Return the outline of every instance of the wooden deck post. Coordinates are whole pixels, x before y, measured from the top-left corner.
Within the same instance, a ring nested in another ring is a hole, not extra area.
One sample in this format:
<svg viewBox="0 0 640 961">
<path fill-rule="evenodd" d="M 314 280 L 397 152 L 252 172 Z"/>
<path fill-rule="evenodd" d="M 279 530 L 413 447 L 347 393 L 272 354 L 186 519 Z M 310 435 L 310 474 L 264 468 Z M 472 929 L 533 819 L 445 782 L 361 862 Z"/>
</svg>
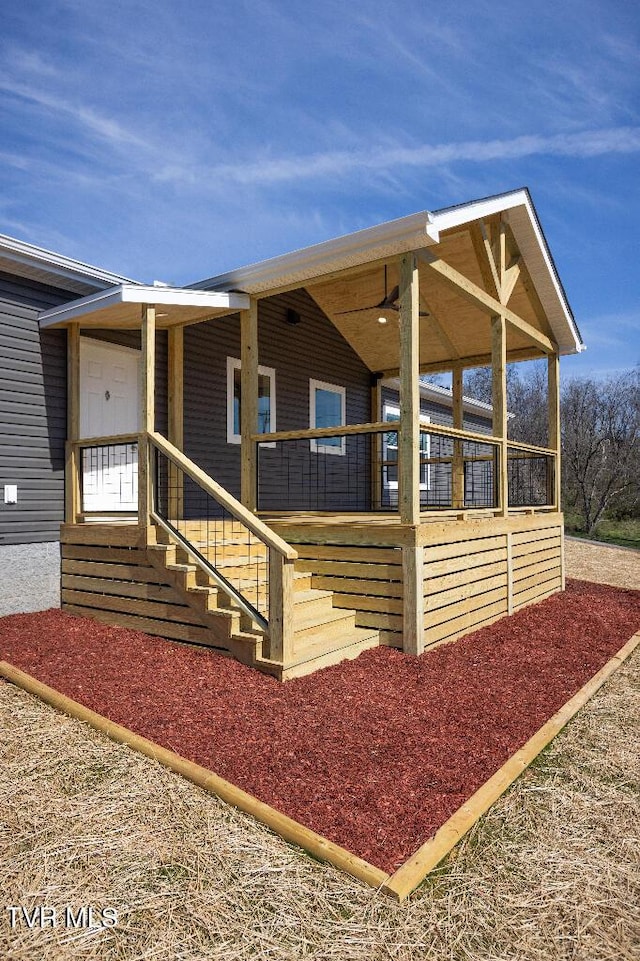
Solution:
<svg viewBox="0 0 640 961">
<path fill-rule="evenodd" d="M 501 516 L 508 517 L 508 481 L 507 458 L 507 412 L 506 389 L 506 322 L 504 314 L 492 317 L 492 377 L 493 435 L 500 438 L 499 455 L 499 465 L 497 478 L 498 502 Z"/>
<path fill-rule="evenodd" d="M 240 316 L 241 330 L 241 403 L 240 407 L 241 447 L 241 503 L 254 513 L 257 509 L 257 445 L 252 439 L 258 428 L 258 405 L 259 383 L 258 358 L 258 301 L 252 297 L 249 309 L 241 312 Z"/>
<path fill-rule="evenodd" d="M 383 435 L 379 433 L 370 434 L 371 452 L 371 510 L 382 510 L 382 465 Z M 370 422 L 378 422 L 382 420 L 382 396 L 381 377 L 377 374 L 373 374 L 371 382 L 371 399 Z"/>
<path fill-rule="evenodd" d="M 463 509 L 465 505 L 464 474 L 464 460 L 463 441 L 455 440 L 453 444 L 452 477 L 452 508 L 457 509 Z M 452 384 L 453 426 L 457 429 L 463 430 L 463 370 L 459 365 L 453 368 Z"/>
<path fill-rule="evenodd" d="M 420 459 L 419 329 L 419 275 L 415 253 L 408 253 L 400 256 L 399 313 L 400 358 L 400 388 L 399 393 L 400 415 L 400 428 L 398 442 L 398 477 L 400 518 L 402 523 L 415 525 L 420 523 L 420 492 L 419 483 Z"/>
<path fill-rule="evenodd" d="M 142 308 L 141 344 L 141 433 L 138 456 L 138 525 L 146 529 L 150 524 L 150 512 L 152 505 L 150 462 L 150 454 L 147 433 L 155 430 L 155 347 L 156 315 L 155 306 L 145 304 Z"/>
<path fill-rule="evenodd" d="M 78 323 L 73 323 L 67 328 L 67 438 L 65 456 L 65 521 L 69 524 L 75 524 L 82 506 L 80 502 L 81 496 L 80 483 L 81 455 L 75 445 L 80 436 L 80 327 Z"/>
<path fill-rule="evenodd" d="M 184 327 L 171 327 L 168 332 L 168 440 L 182 452 L 184 448 Z M 183 475 L 171 461 L 169 467 L 169 492 L 168 501 L 169 517 L 175 520 L 182 520 L 183 506 Z"/>
<path fill-rule="evenodd" d="M 415 529 L 413 539 L 402 548 L 403 565 L 403 651 L 417 655 L 424 651 L 424 592 L 423 549 L 417 545 L 417 533 L 420 523 L 420 404 L 419 381 L 419 275 L 415 253 L 407 253 L 400 257 L 400 282 L 399 286 L 400 310 L 399 322 L 400 334 L 400 426 L 398 442 L 398 469 L 400 520 L 402 524 L 412 525 Z"/>
<path fill-rule="evenodd" d="M 293 642 L 294 634 L 293 623 L 294 601 L 294 564 L 274 548 L 269 548 L 269 656 L 271 660 L 280 661 L 286 669 L 293 659 Z"/>
<path fill-rule="evenodd" d="M 553 490 L 553 503 L 558 511 L 562 511 L 561 496 L 561 441 L 559 357 L 558 353 L 548 354 L 548 447 L 556 451 Z"/>
</svg>

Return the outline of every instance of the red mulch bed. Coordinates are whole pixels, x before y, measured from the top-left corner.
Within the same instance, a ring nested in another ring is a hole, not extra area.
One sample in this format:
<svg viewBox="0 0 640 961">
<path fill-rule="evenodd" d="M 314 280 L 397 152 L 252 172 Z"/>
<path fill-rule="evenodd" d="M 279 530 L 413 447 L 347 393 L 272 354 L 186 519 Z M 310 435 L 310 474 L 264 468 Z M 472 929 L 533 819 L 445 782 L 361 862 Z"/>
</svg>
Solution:
<svg viewBox="0 0 640 961">
<path fill-rule="evenodd" d="M 211 651 L 178 644 L 54 611 L 0 618 L 0 657 L 88 707 L 210 769 L 269 804 L 390 873 L 411 854 L 547 720 L 617 652 L 640 625 L 640 592 L 569 580 L 566 591 L 417 659 L 384 647 L 363 653 L 359 658 L 283 684 Z"/>
</svg>

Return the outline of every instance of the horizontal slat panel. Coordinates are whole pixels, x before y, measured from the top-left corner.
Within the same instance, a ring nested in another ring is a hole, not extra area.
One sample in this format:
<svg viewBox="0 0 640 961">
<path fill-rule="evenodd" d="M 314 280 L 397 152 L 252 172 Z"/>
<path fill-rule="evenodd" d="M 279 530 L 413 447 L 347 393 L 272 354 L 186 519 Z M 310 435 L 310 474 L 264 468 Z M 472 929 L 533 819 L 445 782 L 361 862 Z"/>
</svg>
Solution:
<svg viewBox="0 0 640 961">
<path fill-rule="evenodd" d="M 500 586 L 492 590 L 481 594 L 431 611 L 426 618 L 427 623 L 434 626 L 449 621 L 454 621 L 458 618 L 493 603 L 502 603 L 502 611 L 506 614 L 507 586 Z"/>
<path fill-rule="evenodd" d="M 400 565 L 349 562 L 345 561 L 316 560 L 304 558 L 296 562 L 296 570 L 307 571 L 320 575 L 326 575 L 338 577 L 353 577 L 366 579 L 395 580 L 399 579 L 403 573 Z"/>
<path fill-rule="evenodd" d="M 503 561 L 476 567 L 435 578 L 426 576 L 424 583 L 425 595 L 438 594 L 456 587 L 461 587 L 478 582 L 482 582 L 497 575 L 502 575 L 506 582 L 507 573 L 506 558 Z"/>
<path fill-rule="evenodd" d="M 200 625 L 200 621 L 188 606 L 170 603 L 139 600 L 133 598 L 101 595 L 85 591 L 63 589 L 61 595 L 63 602 L 79 606 L 138 615 L 145 617 L 151 617 L 158 620 L 177 620 L 181 623 Z"/>
<path fill-rule="evenodd" d="M 513 569 L 518 570 L 524 568 L 533 563 L 537 563 L 542 560 L 552 557 L 560 559 L 561 553 L 561 546 L 559 541 L 554 544 L 547 541 L 538 543 L 547 544 L 551 545 L 540 550 L 530 551 L 513 557 Z"/>
<path fill-rule="evenodd" d="M 312 586 L 318 589 L 350 594 L 354 595 L 352 599 L 354 607 L 358 606 L 359 597 L 364 596 L 391 597 L 403 597 L 403 584 L 397 581 L 369 580 L 319 575 L 313 575 Z"/>
<path fill-rule="evenodd" d="M 91 576 L 83 576 L 62 572 L 62 587 L 69 590 L 80 591 L 153 601 L 158 601 L 170 604 L 176 604 L 176 597 L 173 588 L 150 581 L 143 582 L 116 580 Z M 180 607 L 185 607 L 181 604 L 176 605 Z"/>
<path fill-rule="evenodd" d="M 506 595 L 506 570 L 497 575 L 454 587 L 449 590 L 436 593 L 429 593 L 425 595 L 425 612 L 433 612 L 448 607 L 452 608 L 452 613 L 455 617 L 455 610 L 459 603 L 468 603 L 476 607 L 482 604 L 487 596 L 497 588 L 504 590 Z M 480 595 L 480 600 L 475 599 Z"/>
<path fill-rule="evenodd" d="M 92 524 L 78 525 L 70 525 L 64 524 L 61 529 L 61 542 L 71 544 L 87 544 L 103 546 L 145 546 L 145 533 L 134 524 L 121 526 Z"/>
<path fill-rule="evenodd" d="M 62 559 L 62 573 L 67 574 L 73 574 L 87 577 L 106 578 L 121 581 L 144 582 L 151 583 L 160 581 L 160 575 L 153 567 L 121 564 L 113 564 L 80 560 Z"/>
<path fill-rule="evenodd" d="M 425 579 L 438 577 L 459 572 L 467 572 L 478 566 L 488 565 L 499 562 L 506 563 L 507 554 L 506 545 L 492 550 L 487 550 L 438 561 L 425 560 Z"/>
<path fill-rule="evenodd" d="M 318 545 L 296 544 L 295 548 L 300 558 L 310 558 L 351 561 L 366 563 L 378 563 L 394 565 L 402 565 L 401 551 L 394 548 L 379 548 L 363 546 Z"/>
<path fill-rule="evenodd" d="M 467 542 L 461 541 L 456 541 L 435 546 L 427 545 L 424 550 L 425 564 L 440 560 L 464 557 L 482 552 L 501 548 L 506 545 L 506 535 L 494 535 L 475 539 Z"/>
<path fill-rule="evenodd" d="M 523 591 L 514 598 L 514 610 L 518 610 L 531 603 L 538 602 L 555 593 L 561 589 L 561 580 L 559 576 Z"/>
<path fill-rule="evenodd" d="M 547 527 L 539 529 L 527 531 L 517 531 L 513 533 L 512 538 L 514 548 L 519 545 L 530 543 L 558 536 L 559 537 L 561 533 L 561 528 L 556 525 L 552 527 Z"/>
<path fill-rule="evenodd" d="M 506 613 L 505 601 L 499 600 L 485 606 L 461 615 L 456 618 L 433 627 L 429 627 L 425 632 L 425 646 L 427 647 L 445 640 L 454 640 L 459 637 L 494 621 Z"/>
<path fill-rule="evenodd" d="M 159 620 L 151 618 L 125 614 L 120 612 L 95 609 L 69 603 L 62 603 L 63 610 L 77 615 L 91 618 L 105 623 L 141 631 L 150 635 L 164 637 L 171 639 L 203 644 L 213 647 L 211 634 L 207 629 L 190 624 Z"/>
<path fill-rule="evenodd" d="M 145 551 L 135 548 L 118 548 L 89 545 L 68 544 L 64 543 L 61 548 L 61 554 L 64 559 L 84 560 L 88 561 L 147 566 L 148 562 Z"/>
</svg>

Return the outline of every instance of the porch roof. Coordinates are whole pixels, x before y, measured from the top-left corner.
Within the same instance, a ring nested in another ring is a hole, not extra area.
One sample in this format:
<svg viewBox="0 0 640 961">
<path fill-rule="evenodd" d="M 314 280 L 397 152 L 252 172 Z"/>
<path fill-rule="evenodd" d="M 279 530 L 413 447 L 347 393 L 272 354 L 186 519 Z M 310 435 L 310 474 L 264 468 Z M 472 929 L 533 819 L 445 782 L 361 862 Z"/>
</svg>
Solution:
<svg viewBox="0 0 640 961">
<path fill-rule="evenodd" d="M 399 366 L 397 323 L 377 324 L 382 310 L 390 321 L 397 310 L 390 297 L 398 283 L 398 254 L 412 250 L 418 252 L 420 279 L 420 360 L 424 370 L 446 369 L 451 363 L 485 359 L 491 350 L 490 318 L 500 297 L 494 286 L 491 293 L 490 260 L 483 234 L 502 221 L 508 234 L 506 269 L 512 267 L 504 307 L 526 324 L 509 326 L 507 347 L 510 360 L 543 355 L 542 343 L 564 355 L 579 352 L 585 348 L 528 191 L 523 189 L 431 212 L 425 211 L 204 280 L 191 286 L 195 289 L 241 291 L 261 298 L 303 286 L 371 370 L 390 373 Z M 455 276 L 469 282 L 466 292 L 455 281 Z M 492 296 L 483 299 L 473 295 L 479 290 Z"/>
<path fill-rule="evenodd" d="M 83 327 L 131 329 L 141 327 L 143 307 L 153 305 L 157 308 L 156 323 L 158 329 L 200 322 L 211 318 L 249 308 L 249 298 L 246 294 L 220 291 L 207 291 L 159 286 L 147 286 L 130 283 L 124 283 L 68 303 L 39 313 L 40 328 L 63 327 L 72 322 L 80 322 Z"/>
</svg>

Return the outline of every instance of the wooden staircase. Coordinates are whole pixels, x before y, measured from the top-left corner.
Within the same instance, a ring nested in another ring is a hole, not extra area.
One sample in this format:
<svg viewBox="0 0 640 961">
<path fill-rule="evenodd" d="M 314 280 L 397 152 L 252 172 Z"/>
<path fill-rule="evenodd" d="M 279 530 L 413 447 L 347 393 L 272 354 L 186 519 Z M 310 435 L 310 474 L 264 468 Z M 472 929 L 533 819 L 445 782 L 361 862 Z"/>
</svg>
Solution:
<svg viewBox="0 0 640 961">
<path fill-rule="evenodd" d="M 355 658 L 363 651 L 379 645 L 379 630 L 356 626 L 356 611 L 332 606 L 333 591 L 313 588 L 313 574 L 294 561 L 293 600 L 293 655 L 286 664 L 271 657 L 268 632 L 261 629 L 214 580 L 178 540 L 161 526 L 150 529 L 147 550 L 149 561 L 173 586 L 183 603 L 188 604 L 211 634 L 213 644 L 224 648 L 236 659 L 282 680 L 304 675 L 349 658 Z M 232 529 L 217 529 L 214 544 L 202 540 L 196 521 L 188 544 L 213 565 L 225 580 L 268 619 L 268 549 L 259 539 L 244 529 L 241 538 L 234 537 Z"/>
</svg>

